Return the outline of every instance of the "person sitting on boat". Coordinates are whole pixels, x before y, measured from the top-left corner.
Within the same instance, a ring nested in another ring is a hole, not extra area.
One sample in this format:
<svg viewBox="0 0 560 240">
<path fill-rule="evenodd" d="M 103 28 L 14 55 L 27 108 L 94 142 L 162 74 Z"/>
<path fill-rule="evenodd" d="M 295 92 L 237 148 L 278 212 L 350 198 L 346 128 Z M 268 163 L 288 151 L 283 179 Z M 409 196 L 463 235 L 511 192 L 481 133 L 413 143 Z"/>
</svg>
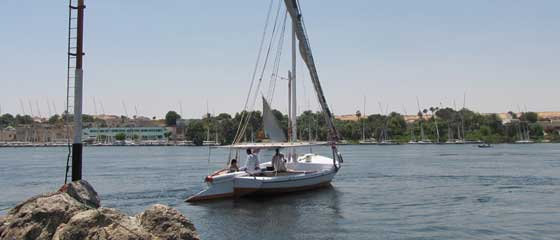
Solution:
<svg viewBox="0 0 560 240">
<path fill-rule="evenodd" d="M 239 167 L 238 166 L 237 161 L 236 159 L 232 159 L 230 162 L 229 168 L 228 172 L 231 173 L 239 171 Z"/>
<path fill-rule="evenodd" d="M 261 173 L 259 160 L 258 159 L 257 155 L 253 153 L 254 152 L 250 149 L 247 149 L 247 161 L 246 159 L 244 170 L 248 173 L 252 175 L 257 175 L 255 174 Z"/>
<path fill-rule="evenodd" d="M 276 152 L 272 159 L 272 165 L 275 171 L 278 172 L 283 172 L 287 171 L 285 162 L 286 164 L 285 158 L 283 154 L 279 152 L 279 150 L 277 147 Z"/>
</svg>

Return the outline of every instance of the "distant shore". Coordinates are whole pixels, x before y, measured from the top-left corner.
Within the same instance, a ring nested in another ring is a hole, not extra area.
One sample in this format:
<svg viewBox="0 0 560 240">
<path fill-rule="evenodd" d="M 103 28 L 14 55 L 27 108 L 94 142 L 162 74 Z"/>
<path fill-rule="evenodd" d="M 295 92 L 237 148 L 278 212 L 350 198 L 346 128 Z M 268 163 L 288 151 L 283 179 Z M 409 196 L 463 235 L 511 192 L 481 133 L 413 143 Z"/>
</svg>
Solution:
<svg viewBox="0 0 560 240">
<path fill-rule="evenodd" d="M 85 144 L 84 147 L 160 147 L 164 146 L 183 147 L 202 147 L 221 146 L 219 145 L 199 145 L 180 143 L 174 143 L 170 142 L 168 143 L 146 144 L 136 143 L 138 144 Z M 346 146 L 349 145 L 360 145 L 364 146 L 373 145 L 385 146 L 390 145 L 476 145 L 481 144 L 484 142 L 472 141 L 474 142 L 460 143 L 424 143 L 420 144 L 416 143 L 394 143 L 390 144 L 376 143 L 371 143 L 365 144 L 356 142 L 340 143 L 338 145 Z M 70 145 L 64 144 L 35 143 L 18 144 L 0 143 L 0 148 L 44 148 L 67 147 Z M 544 142 L 540 142 L 524 143 L 494 143 L 497 144 L 517 145 L 538 144 L 553 144 L 558 142 Z"/>
</svg>

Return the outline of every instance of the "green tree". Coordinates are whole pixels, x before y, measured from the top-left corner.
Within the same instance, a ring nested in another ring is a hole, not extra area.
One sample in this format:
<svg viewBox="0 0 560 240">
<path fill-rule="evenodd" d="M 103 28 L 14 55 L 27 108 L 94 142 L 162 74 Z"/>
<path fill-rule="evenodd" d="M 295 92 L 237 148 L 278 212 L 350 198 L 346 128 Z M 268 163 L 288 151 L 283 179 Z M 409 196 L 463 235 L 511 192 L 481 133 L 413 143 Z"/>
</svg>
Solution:
<svg viewBox="0 0 560 240">
<path fill-rule="evenodd" d="M 124 141 L 126 138 L 126 134 L 124 133 L 118 133 L 115 135 L 115 139 L 119 141 Z"/>
<path fill-rule="evenodd" d="M 82 117 L 82 122 L 87 123 L 91 123 L 95 121 L 95 120 L 94 116 L 86 114 L 83 114 Z"/>
<path fill-rule="evenodd" d="M 177 112 L 173 111 L 168 111 L 166 115 L 165 116 L 165 122 L 167 126 L 175 126 L 178 119 L 181 119 L 181 117 Z"/>
<path fill-rule="evenodd" d="M 233 119 L 233 122 L 235 126 L 236 131 L 243 117 L 244 121 L 243 124 L 247 124 L 246 131 L 241 133 L 240 132 L 242 141 L 243 140 L 247 139 L 249 141 L 254 135 L 256 141 L 259 139 L 256 139 L 257 135 L 261 130 L 262 132 L 262 115 L 260 111 L 254 111 L 250 112 L 242 111 L 244 112 L 237 113 Z M 250 116 L 249 120 L 247 118 Z"/>
<path fill-rule="evenodd" d="M 513 119 L 517 119 L 517 115 L 512 111 L 508 111 L 508 113 Z"/>
<path fill-rule="evenodd" d="M 167 140 L 170 140 L 171 134 L 172 136 L 171 132 L 166 132 L 165 131 L 164 136 Z"/>
<path fill-rule="evenodd" d="M 544 129 L 541 125 L 534 123 L 529 125 L 529 131 L 531 138 L 535 138 L 540 140 L 541 139 L 544 137 Z"/>
<path fill-rule="evenodd" d="M 492 134 L 492 131 L 490 127 L 488 126 L 481 126 L 479 130 L 480 134 L 483 136 L 488 136 Z"/>
<path fill-rule="evenodd" d="M 8 126 L 15 125 L 15 117 L 14 119 L 13 115 L 7 113 L 0 116 L 0 126 Z"/>
<path fill-rule="evenodd" d="M 318 116 L 314 113 L 311 111 L 304 111 L 298 118 L 298 127 L 301 131 L 300 132 L 300 139 L 305 139 L 311 141 L 317 139 L 318 129 L 318 118 L 320 118 L 323 116 Z M 280 126 L 284 129 L 287 130 L 287 125 L 285 126 Z M 285 116 L 280 113 L 281 118 Z M 287 119 L 287 116 L 284 117 Z"/>
<path fill-rule="evenodd" d="M 202 145 L 202 144 L 206 137 L 206 130 L 205 125 L 203 120 L 195 119 L 197 120 L 190 120 L 187 125 L 186 127 L 187 135 L 187 139 L 188 139 L 192 140 L 194 144 L 199 146 Z"/>
<path fill-rule="evenodd" d="M 388 117 L 387 124 L 388 130 L 391 138 L 397 138 L 405 134 L 406 134 L 406 123 L 403 116 L 395 112 L 392 112 Z"/>
<path fill-rule="evenodd" d="M 99 141 L 102 141 L 103 142 L 107 140 L 108 138 L 108 136 L 106 135 L 99 135 Z"/>
<path fill-rule="evenodd" d="M 521 120 L 530 122 L 531 123 L 536 123 L 538 120 L 538 114 L 534 112 L 525 112 L 527 113 L 523 113 L 520 118 Z"/>
<path fill-rule="evenodd" d="M 27 115 L 25 115 L 23 116 L 18 114 L 14 119 L 14 121 L 15 125 L 30 124 L 32 124 L 34 122 L 31 116 Z"/>
<path fill-rule="evenodd" d="M 223 144 L 228 144 L 232 143 L 234 137 L 237 129 L 237 127 L 233 121 L 232 116 L 226 113 L 222 113 L 215 117 L 215 121 L 217 125 L 216 127 L 216 131 L 218 131 L 218 135 L 220 143 Z"/>
<path fill-rule="evenodd" d="M 51 116 L 48 121 L 49 124 L 55 124 L 60 123 L 58 122 L 62 119 L 61 118 L 58 114 L 54 114 L 56 115 Z"/>
</svg>

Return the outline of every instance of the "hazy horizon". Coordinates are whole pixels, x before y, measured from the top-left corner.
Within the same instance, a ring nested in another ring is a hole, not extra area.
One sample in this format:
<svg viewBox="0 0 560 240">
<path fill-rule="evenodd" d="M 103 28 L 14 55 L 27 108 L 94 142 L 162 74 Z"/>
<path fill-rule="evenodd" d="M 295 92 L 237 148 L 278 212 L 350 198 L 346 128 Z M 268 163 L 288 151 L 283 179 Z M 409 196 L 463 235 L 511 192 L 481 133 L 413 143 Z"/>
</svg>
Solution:
<svg viewBox="0 0 560 240">
<path fill-rule="evenodd" d="M 311 1 L 300 0 L 310 41 L 325 94 L 335 114 L 340 115 L 363 111 L 363 97 L 367 96 L 367 114 L 380 113 L 379 102 L 390 111 L 413 114 L 418 111 L 416 97 L 420 99 L 421 109 L 439 105 L 463 107 L 463 94 L 466 94 L 466 108 L 485 113 L 525 110 L 534 111 L 560 111 L 558 96 L 560 69 L 560 34 L 556 29 L 560 22 L 560 1 L 523 2 L 478 0 L 466 2 L 426 1 L 419 2 L 358 0 L 343 4 L 338 1 Z M 84 113 L 94 114 L 93 96 L 97 102 L 97 113 L 124 115 L 123 100 L 126 104 L 128 116 L 137 115 L 162 118 L 169 109 L 181 113 L 180 104 L 185 118 L 200 118 L 207 110 L 207 102 L 211 113 L 233 113 L 241 111 L 246 96 L 269 1 L 215 2 L 199 1 L 138 2 L 86 1 L 85 22 Z M 36 116 L 38 104 L 42 115 L 54 114 L 53 101 L 58 113 L 63 112 L 66 89 L 66 66 L 67 2 L 25 1 L 8 0 L 0 3 L 0 25 L 3 42 L 0 46 L 0 79 L 1 83 L 0 104 L 2 113 L 22 113 L 22 104 L 26 114 L 30 113 L 30 102 Z M 308 108 L 318 109 L 307 72 L 300 60 L 298 64 L 298 87 L 300 112 Z M 286 112 L 285 86 L 279 86 L 273 107 Z M 289 68 L 289 51 L 284 51 L 280 71 L 284 76 Z M 285 50 L 290 41 L 287 36 Z M 261 106 L 258 100 L 256 110 Z"/>
</svg>

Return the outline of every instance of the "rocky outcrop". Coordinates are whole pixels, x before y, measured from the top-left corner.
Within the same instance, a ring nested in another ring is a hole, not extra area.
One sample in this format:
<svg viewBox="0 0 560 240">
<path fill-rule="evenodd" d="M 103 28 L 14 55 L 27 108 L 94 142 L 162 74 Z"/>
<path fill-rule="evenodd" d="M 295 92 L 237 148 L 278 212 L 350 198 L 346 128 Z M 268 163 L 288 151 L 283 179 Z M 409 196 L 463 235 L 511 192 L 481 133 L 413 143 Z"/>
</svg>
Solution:
<svg viewBox="0 0 560 240">
<path fill-rule="evenodd" d="M 129 217 L 115 209 L 109 208 L 100 208 L 79 213 L 72 217 L 68 223 L 59 227 L 52 239 L 55 240 L 66 240 L 81 239 L 85 240 L 108 239 L 121 239 L 126 240 L 130 239 L 147 240 L 155 239 L 160 240 L 175 240 L 182 239 L 195 240 L 199 239 L 193 224 L 185 217 L 176 210 L 164 205 L 155 205 L 134 217 Z"/>
<path fill-rule="evenodd" d="M 29 239 L 46 240 L 51 238 L 59 225 L 69 221 L 72 216 L 77 213 L 89 209 L 88 206 L 79 202 L 65 193 L 49 193 L 34 197 L 18 205 L 12 209 L 4 219 L 3 230 L 0 235 L 0 239 Z"/>
<path fill-rule="evenodd" d="M 1 237 L 2 233 L 6 227 L 4 225 L 5 221 L 5 217 L 4 216 L 0 216 L 0 235 Z"/>
<path fill-rule="evenodd" d="M 101 203 L 100 199 L 97 193 L 91 185 L 86 181 L 79 181 L 64 185 L 58 192 L 65 192 L 72 197 L 77 200 L 91 207 L 96 208 L 100 207 Z"/>
<path fill-rule="evenodd" d="M 115 209 L 107 208 L 101 208 L 93 210 L 85 211 L 77 214 L 71 218 L 69 222 L 59 227 L 52 239 L 55 240 L 66 240 L 81 239 L 85 240 L 94 239 L 121 239 L 125 240 L 130 239 L 146 240 L 150 239 L 154 239 L 152 235 L 143 229 L 135 218 L 127 216 Z"/>
<path fill-rule="evenodd" d="M 133 239 L 160 240 L 199 239 L 194 226 L 189 220 L 175 209 L 162 205 L 155 205 L 150 207 L 145 211 L 133 217 L 128 216 L 116 209 L 100 207 L 100 201 L 98 195 L 90 184 L 85 181 L 78 181 L 63 186 L 58 192 L 39 195 L 25 201 L 15 207 L 5 216 L 0 218 L 0 240 L 25 239 L 52 240 L 86 239 Z"/>
<path fill-rule="evenodd" d="M 139 221 L 141 226 L 149 232 L 157 236 L 161 239 L 198 239 L 198 234 L 196 233 L 194 225 L 188 219 L 175 209 L 169 207 L 164 205 L 157 204 L 148 208 L 142 213 L 137 215 L 136 217 Z"/>
</svg>

